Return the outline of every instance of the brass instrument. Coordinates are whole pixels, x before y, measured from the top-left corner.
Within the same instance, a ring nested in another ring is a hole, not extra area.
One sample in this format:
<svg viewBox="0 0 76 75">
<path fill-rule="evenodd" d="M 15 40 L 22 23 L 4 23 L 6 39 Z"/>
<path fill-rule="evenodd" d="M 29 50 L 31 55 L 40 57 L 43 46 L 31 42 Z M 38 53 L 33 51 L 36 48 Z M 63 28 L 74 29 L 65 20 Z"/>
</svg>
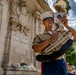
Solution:
<svg viewBox="0 0 76 75">
<path fill-rule="evenodd" d="M 64 30 L 62 30 L 61 32 L 60 30 L 58 37 L 55 37 L 57 38 L 53 40 L 52 43 L 49 43 L 51 44 L 39 53 L 41 55 L 46 55 L 51 54 L 55 51 L 58 51 L 68 40 L 72 37 L 72 33 L 68 31 Z"/>
</svg>

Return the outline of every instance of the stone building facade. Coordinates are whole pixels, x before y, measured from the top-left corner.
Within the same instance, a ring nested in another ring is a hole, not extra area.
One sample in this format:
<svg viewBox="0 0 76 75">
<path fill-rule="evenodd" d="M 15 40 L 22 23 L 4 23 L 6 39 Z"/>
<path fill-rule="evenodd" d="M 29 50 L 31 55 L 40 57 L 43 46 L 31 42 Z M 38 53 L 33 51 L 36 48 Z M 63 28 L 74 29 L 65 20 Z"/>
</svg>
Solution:
<svg viewBox="0 0 76 75">
<path fill-rule="evenodd" d="M 1 75 L 10 75 L 8 74 L 12 75 L 13 72 L 13 75 L 25 73 L 23 74 L 28 75 L 34 75 L 32 71 L 31 74 L 24 74 L 26 73 L 24 72 L 29 73 L 29 70 L 35 71 L 35 73 L 37 69 L 40 69 L 40 63 L 36 61 L 35 57 L 35 53 L 33 52 L 32 45 L 33 40 L 36 35 L 36 34 L 44 32 L 43 31 L 42 22 L 40 18 L 40 16 L 43 12 L 47 11 L 51 11 L 51 10 L 48 5 L 43 1 L 45 0 L 0 0 L 0 71 Z M 25 65 L 26 66 L 21 66 L 21 63 L 24 63 Z M 18 71 L 12 72 L 13 69 Z M 24 70 L 23 71 L 23 72 L 20 71 Z"/>
</svg>

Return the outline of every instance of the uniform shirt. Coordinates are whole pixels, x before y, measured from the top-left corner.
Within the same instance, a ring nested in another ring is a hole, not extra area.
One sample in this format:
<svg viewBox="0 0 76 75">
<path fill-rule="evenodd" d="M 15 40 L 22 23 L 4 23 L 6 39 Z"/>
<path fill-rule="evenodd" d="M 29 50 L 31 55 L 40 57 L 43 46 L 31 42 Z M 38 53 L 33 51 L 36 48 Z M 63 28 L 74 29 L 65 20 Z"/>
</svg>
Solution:
<svg viewBox="0 0 76 75">
<path fill-rule="evenodd" d="M 32 48 L 35 44 L 40 44 L 49 39 L 52 35 L 53 34 L 52 31 L 45 31 L 41 34 L 36 35 L 36 36 L 34 39 Z M 63 54 L 62 56 L 61 56 L 58 58 L 57 59 L 65 58 Z M 48 46 L 51 45 L 50 43 Z M 40 38 L 39 39 L 39 37 L 40 37 Z M 45 49 L 45 48 L 44 47 L 44 49 Z M 38 51 L 38 53 L 39 53 L 39 52 Z M 37 53 L 36 52 L 36 54 L 37 54 Z"/>
<path fill-rule="evenodd" d="M 40 44 L 47 40 L 51 37 L 52 33 L 51 31 L 49 32 L 45 31 L 41 34 L 36 35 L 36 37 L 34 39 L 32 47 L 36 44 Z M 39 37 L 40 37 L 40 38 L 39 39 Z"/>
</svg>

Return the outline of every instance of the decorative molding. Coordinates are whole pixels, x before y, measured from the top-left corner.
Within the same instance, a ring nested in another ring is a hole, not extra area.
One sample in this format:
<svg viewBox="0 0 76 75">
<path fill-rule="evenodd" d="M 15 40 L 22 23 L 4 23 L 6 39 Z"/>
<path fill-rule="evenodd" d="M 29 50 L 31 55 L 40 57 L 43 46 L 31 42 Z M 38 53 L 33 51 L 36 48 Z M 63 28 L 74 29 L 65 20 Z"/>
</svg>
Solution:
<svg viewBox="0 0 76 75">
<path fill-rule="evenodd" d="M 43 9 L 37 1 L 38 0 L 32 0 L 35 5 L 40 12 L 43 13 L 45 11 Z"/>
</svg>

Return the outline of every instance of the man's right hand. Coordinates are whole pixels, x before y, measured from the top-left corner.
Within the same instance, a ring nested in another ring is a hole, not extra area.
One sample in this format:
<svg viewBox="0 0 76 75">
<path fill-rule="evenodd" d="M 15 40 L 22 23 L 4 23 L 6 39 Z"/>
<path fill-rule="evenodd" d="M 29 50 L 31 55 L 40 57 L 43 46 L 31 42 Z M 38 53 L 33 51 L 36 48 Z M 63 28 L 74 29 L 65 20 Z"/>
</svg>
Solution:
<svg viewBox="0 0 76 75">
<path fill-rule="evenodd" d="M 59 33 L 60 32 L 56 32 L 51 36 L 54 40 L 55 39 L 58 37 Z"/>
</svg>

